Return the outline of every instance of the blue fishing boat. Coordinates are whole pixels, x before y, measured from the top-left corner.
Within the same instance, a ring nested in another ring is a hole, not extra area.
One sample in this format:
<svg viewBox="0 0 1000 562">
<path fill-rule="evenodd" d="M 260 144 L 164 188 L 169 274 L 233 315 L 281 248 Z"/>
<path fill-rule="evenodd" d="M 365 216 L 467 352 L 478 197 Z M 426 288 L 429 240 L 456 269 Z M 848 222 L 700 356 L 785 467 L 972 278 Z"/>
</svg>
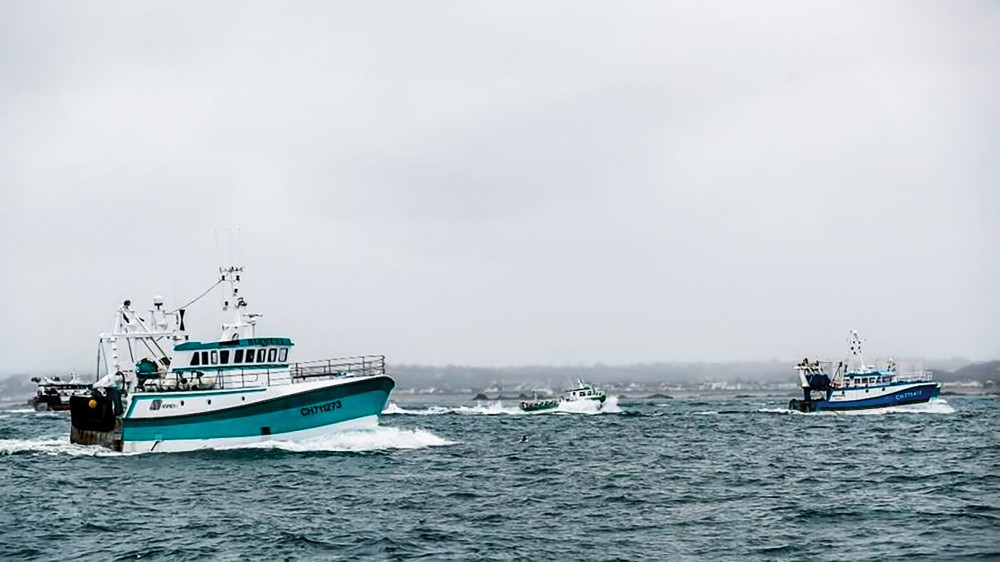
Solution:
<svg viewBox="0 0 1000 562">
<path fill-rule="evenodd" d="M 237 446 L 272 440 L 300 440 L 326 435 L 332 431 L 376 425 L 395 383 L 386 372 L 384 355 L 360 356 L 299 363 L 291 360 L 293 340 L 283 337 L 256 337 L 256 325 L 261 315 L 247 312 L 247 304 L 239 289 L 243 267 L 222 268 L 216 285 L 225 287 L 222 335 L 215 341 L 190 341 L 184 326 L 184 309 L 164 311 L 162 297 L 155 297 L 149 314 L 142 318 L 127 299 L 115 312 L 115 328 L 110 334 L 101 334 L 98 352 L 98 371 L 104 374 L 87 395 L 71 397 L 71 443 L 98 445 L 123 452 L 182 451 L 206 447 Z"/>
<path fill-rule="evenodd" d="M 934 381 L 931 373 L 920 370 L 901 373 L 895 361 L 890 359 L 882 365 L 866 365 L 861 354 L 861 340 L 856 331 L 852 331 L 850 337 L 851 352 L 849 359 L 835 364 L 831 361 L 811 361 L 807 358 L 796 365 L 803 393 L 803 400 L 791 399 L 789 409 L 804 412 L 846 412 L 889 408 L 898 406 L 929 402 L 940 394 L 941 384 Z"/>
</svg>

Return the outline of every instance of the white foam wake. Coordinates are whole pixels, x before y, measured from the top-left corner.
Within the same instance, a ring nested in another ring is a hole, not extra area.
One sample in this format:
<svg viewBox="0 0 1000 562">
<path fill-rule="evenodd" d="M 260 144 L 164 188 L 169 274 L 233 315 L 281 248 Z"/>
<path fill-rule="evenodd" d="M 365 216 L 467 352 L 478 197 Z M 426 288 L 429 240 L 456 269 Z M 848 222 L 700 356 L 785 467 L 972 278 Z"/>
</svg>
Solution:
<svg viewBox="0 0 1000 562">
<path fill-rule="evenodd" d="M 200 450 L 265 449 L 278 449 L 293 452 L 366 452 L 398 449 L 402 450 L 451 445 L 455 443 L 421 429 L 403 429 L 392 427 L 377 427 L 337 432 L 321 437 L 298 441 L 283 441 L 275 440 L 248 444 L 225 446 L 214 446 L 209 442 Z M 119 456 L 127 454 L 146 454 L 144 453 L 120 453 L 98 446 L 83 446 L 69 443 L 68 438 L 39 438 L 35 439 L 0 439 L 0 456 L 21 453 L 35 453 L 53 455 L 86 456 Z"/>
<path fill-rule="evenodd" d="M 752 411 L 758 413 L 781 414 L 786 414 L 790 415 L 795 414 L 804 414 L 796 410 L 791 410 L 787 408 L 760 408 Z"/>
<path fill-rule="evenodd" d="M 21 453 L 37 453 L 50 455 L 93 456 L 121 455 L 103 447 L 75 445 L 70 443 L 68 437 L 62 438 L 11 439 L 0 439 L 0 456 Z"/>
<path fill-rule="evenodd" d="M 413 409 L 403 408 L 394 402 L 390 402 L 387 407 L 383 410 L 382 415 L 436 415 L 450 413 L 452 409 L 437 406 L 433 406 L 425 409 Z"/>
<path fill-rule="evenodd" d="M 952 414 L 957 411 L 943 399 L 935 399 L 928 402 L 868 410 L 861 410 L 848 413 L 852 415 L 871 415 L 894 414 Z"/>
<path fill-rule="evenodd" d="M 516 404 L 508 406 L 501 401 L 477 402 L 477 406 L 460 406 L 452 408 L 437 406 L 419 409 L 404 408 L 392 401 L 383 412 L 383 415 L 431 415 L 454 414 L 477 415 L 534 415 L 560 413 L 583 414 L 622 413 L 617 396 L 609 396 L 603 405 L 595 401 L 583 401 L 563 402 L 557 408 L 532 412 L 525 412 Z"/>
<path fill-rule="evenodd" d="M 618 396 L 613 395 L 609 395 L 604 403 L 600 409 L 601 413 L 616 414 L 623 412 L 618 403 Z"/>
<path fill-rule="evenodd" d="M 606 413 L 621 413 L 622 411 L 618 404 L 618 396 L 608 396 L 603 404 L 592 400 L 583 400 L 563 402 L 556 409 L 549 411 L 556 413 L 564 413 L 583 414 L 590 415 Z"/>
<path fill-rule="evenodd" d="M 276 440 L 236 446 L 218 447 L 219 450 L 240 449 L 276 449 L 294 452 L 367 452 L 400 449 L 418 449 L 455 444 L 423 429 L 404 429 L 393 427 L 380 426 L 371 428 L 334 432 L 324 436 L 300 441 L 282 441 Z"/>
<path fill-rule="evenodd" d="M 452 408 L 440 406 L 432 406 L 425 408 L 405 408 L 400 406 L 394 402 L 390 402 L 388 406 L 383 410 L 383 415 L 419 415 L 424 416 L 428 415 L 461 414 L 495 415 L 502 414 L 525 414 L 516 406 L 504 406 L 503 401 L 492 401 L 484 403 L 478 401 L 475 407 L 461 406 Z"/>
<path fill-rule="evenodd" d="M 935 399 L 928 402 L 881 408 L 846 411 L 824 411 L 817 413 L 805 413 L 785 408 L 761 408 L 753 411 L 759 413 L 768 413 L 791 414 L 836 416 L 849 415 L 870 415 L 901 414 L 951 414 L 957 411 L 944 399 Z"/>
</svg>

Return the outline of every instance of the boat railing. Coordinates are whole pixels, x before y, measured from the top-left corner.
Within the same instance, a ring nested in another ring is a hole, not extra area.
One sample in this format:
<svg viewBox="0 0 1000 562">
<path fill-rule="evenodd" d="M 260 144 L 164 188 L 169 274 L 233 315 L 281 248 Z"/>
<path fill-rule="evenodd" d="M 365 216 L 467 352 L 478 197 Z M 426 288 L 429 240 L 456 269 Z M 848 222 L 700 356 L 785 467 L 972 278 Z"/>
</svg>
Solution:
<svg viewBox="0 0 1000 562">
<path fill-rule="evenodd" d="M 169 372 L 161 378 L 153 380 L 149 388 L 158 391 L 178 391 L 243 388 L 248 387 L 273 386 L 334 379 L 377 376 L 386 374 L 385 355 L 365 355 L 295 363 L 275 368 L 238 368 L 201 372 L 199 377 L 197 372 L 187 371 L 181 373 Z M 145 389 L 137 388 L 140 392 Z"/>
<path fill-rule="evenodd" d="M 914 372 L 902 373 L 898 373 L 896 377 L 896 381 L 907 382 L 929 382 L 934 380 L 932 373 L 927 371 L 912 371 Z"/>
<path fill-rule="evenodd" d="M 363 355 L 348 357 L 295 363 L 289 367 L 293 379 L 307 379 L 330 376 L 338 377 L 355 376 L 373 376 L 385 374 L 385 355 Z"/>
<path fill-rule="evenodd" d="M 274 386 L 321 380 L 376 376 L 385 374 L 385 355 L 365 355 L 294 363 L 286 367 L 270 369 L 242 369 L 230 371 L 220 371 L 216 377 L 215 384 L 217 388 L 241 388 L 251 386 Z"/>
</svg>

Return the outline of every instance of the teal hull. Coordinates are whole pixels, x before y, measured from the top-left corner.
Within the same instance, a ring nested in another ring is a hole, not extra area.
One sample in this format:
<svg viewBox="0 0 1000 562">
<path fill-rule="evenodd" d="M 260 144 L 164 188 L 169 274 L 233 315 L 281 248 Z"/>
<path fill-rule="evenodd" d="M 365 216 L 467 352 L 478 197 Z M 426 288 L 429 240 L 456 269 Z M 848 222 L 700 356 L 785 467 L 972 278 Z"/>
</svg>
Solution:
<svg viewBox="0 0 1000 562">
<path fill-rule="evenodd" d="M 381 414 L 387 403 L 395 382 L 387 376 L 360 379 L 349 383 L 276 398 L 250 405 L 209 412 L 168 417 L 138 419 L 126 417 L 123 421 L 123 442 L 243 438 L 305 431 Z"/>
</svg>

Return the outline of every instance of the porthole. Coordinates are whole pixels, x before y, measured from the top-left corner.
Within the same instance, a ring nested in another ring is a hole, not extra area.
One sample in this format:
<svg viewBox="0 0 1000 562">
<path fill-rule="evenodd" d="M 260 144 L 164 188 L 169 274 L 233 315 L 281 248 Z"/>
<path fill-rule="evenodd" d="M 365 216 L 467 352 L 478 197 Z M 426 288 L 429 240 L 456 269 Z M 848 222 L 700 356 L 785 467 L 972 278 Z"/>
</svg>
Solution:
<svg viewBox="0 0 1000 562">
<path fill-rule="evenodd" d="M 211 399 L 208 399 L 207 401 L 207 405 L 208 403 L 210 406 L 211 402 Z"/>
<path fill-rule="evenodd" d="M 184 400 L 180 401 L 180 405 L 182 406 L 184 405 L 184 401 L 182 401 Z"/>
</svg>

